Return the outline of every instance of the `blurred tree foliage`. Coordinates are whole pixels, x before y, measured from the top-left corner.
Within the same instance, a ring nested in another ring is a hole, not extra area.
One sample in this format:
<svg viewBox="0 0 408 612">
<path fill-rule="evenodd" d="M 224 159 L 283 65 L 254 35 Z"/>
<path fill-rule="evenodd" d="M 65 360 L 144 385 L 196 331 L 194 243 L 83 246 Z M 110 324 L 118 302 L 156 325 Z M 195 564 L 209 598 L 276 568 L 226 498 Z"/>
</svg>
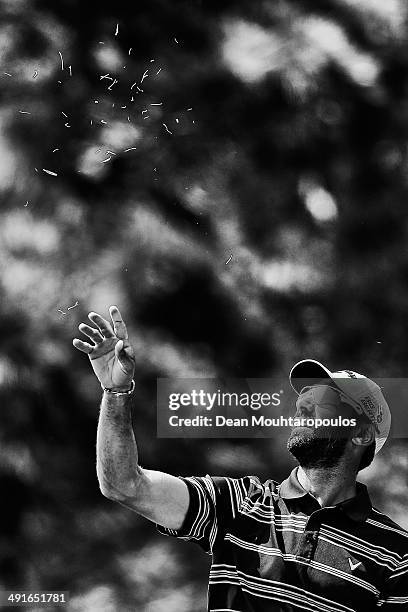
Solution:
<svg viewBox="0 0 408 612">
<path fill-rule="evenodd" d="M 208 560 L 198 549 L 156 535 L 154 526 L 100 496 L 95 473 L 95 433 L 100 390 L 87 361 L 70 346 L 78 324 L 91 309 L 106 313 L 109 303 L 120 304 L 139 357 L 134 419 L 143 465 L 177 474 L 221 473 L 284 477 L 292 465 L 283 440 L 157 440 L 155 398 L 157 376 L 285 376 L 295 360 L 309 356 L 326 361 L 332 369 L 348 367 L 375 377 L 405 375 L 408 356 L 406 340 L 408 293 L 407 215 L 408 57 L 406 44 L 407 8 L 403 0 L 285 0 L 273 1 L 153 0 L 128 3 L 31 0 L 1 0 L 0 213 L 0 331 L 2 340 L 0 357 L 1 409 L 0 481 L 3 492 L 0 557 L 3 588 L 71 590 L 71 610 L 204 611 Z M 404 440 L 391 440 L 366 474 L 375 503 L 406 526 L 407 447 Z"/>
</svg>

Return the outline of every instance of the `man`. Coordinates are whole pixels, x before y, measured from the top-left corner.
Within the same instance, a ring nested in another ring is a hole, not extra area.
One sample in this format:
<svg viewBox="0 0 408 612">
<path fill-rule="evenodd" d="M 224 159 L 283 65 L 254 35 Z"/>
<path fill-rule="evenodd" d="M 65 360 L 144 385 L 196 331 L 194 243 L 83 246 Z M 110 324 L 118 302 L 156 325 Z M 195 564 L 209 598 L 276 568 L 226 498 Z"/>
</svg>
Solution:
<svg viewBox="0 0 408 612">
<path fill-rule="evenodd" d="M 355 481 L 358 471 L 368 465 L 387 437 L 390 423 L 389 409 L 379 387 L 367 378 L 350 371 L 333 373 L 313 359 L 300 362 L 291 370 L 290 381 L 298 395 L 296 416 L 300 418 L 325 419 L 339 416 L 356 418 L 356 425 L 350 428 L 294 426 L 288 441 L 288 448 L 300 464 L 280 485 L 271 479 L 261 483 L 257 477 L 178 477 L 140 467 L 131 420 L 130 402 L 134 387 L 135 357 L 118 307 L 113 306 L 109 309 L 112 323 L 95 313 L 90 313 L 89 318 L 93 325 L 81 324 L 79 328 L 89 341 L 74 339 L 74 347 L 88 354 L 95 373 L 104 389 L 97 433 L 97 475 L 102 493 L 156 523 L 160 532 L 195 542 L 212 555 L 208 608 L 210 612 L 312 611 L 339 612 L 382 610 L 386 612 L 408 610 L 408 533 L 372 506 L 365 486 Z M 353 380 L 357 385 L 346 385 L 346 380 Z"/>
</svg>

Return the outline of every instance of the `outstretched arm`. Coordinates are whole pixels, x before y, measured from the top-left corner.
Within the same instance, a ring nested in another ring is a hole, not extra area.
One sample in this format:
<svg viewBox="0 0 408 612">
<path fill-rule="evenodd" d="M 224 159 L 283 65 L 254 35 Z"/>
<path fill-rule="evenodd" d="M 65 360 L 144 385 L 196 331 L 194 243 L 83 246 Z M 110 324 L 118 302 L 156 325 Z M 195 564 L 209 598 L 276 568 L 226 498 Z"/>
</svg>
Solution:
<svg viewBox="0 0 408 612">
<path fill-rule="evenodd" d="M 79 350 L 87 354 L 96 375 L 103 389 L 110 389 L 103 392 L 97 432 L 97 476 L 102 494 L 120 503 L 153 521 L 171 529 L 180 529 L 186 515 L 189 503 L 189 492 L 186 484 L 178 478 L 165 473 L 142 468 L 139 464 L 137 446 L 132 426 L 131 411 L 131 395 L 126 393 L 131 390 L 135 367 L 134 351 L 129 342 L 127 330 L 119 310 L 115 305 L 109 308 L 111 323 L 97 313 L 91 312 L 88 316 L 94 326 L 82 323 L 78 329 L 87 336 L 88 342 L 75 338 L 72 343 Z"/>
</svg>

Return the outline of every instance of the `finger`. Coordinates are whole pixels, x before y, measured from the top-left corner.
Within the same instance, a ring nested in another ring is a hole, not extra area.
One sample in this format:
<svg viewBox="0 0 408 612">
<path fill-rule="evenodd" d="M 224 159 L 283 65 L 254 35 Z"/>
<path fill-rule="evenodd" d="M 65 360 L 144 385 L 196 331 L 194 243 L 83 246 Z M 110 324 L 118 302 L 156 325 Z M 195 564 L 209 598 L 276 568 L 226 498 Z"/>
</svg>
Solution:
<svg viewBox="0 0 408 612">
<path fill-rule="evenodd" d="M 110 322 L 97 313 L 93 312 L 88 313 L 88 317 L 99 329 L 105 338 L 109 338 L 115 335 Z"/>
<path fill-rule="evenodd" d="M 79 330 L 90 339 L 94 341 L 96 343 L 98 343 L 102 342 L 104 338 L 103 338 L 101 334 L 98 330 L 87 325 L 88 324 L 81 323 L 79 326 Z"/>
<path fill-rule="evenodd" d="M 111 306 L 109 309 L 110 315 L 113 323 L 114 331 L 116 335 L 119 339 L 127 339 L 128 337 L 127 329 L 120 312 L 117 306 Z"/>
<path fill-rule="evenodd" d="M 76 338 L 74 338 L 72 344 L 73 342 L 74 347 L 81 351 L 82 352 L 89 354 L 93 351 L 93 347 L 89 344 L 88 343 Z"/>
</svg>

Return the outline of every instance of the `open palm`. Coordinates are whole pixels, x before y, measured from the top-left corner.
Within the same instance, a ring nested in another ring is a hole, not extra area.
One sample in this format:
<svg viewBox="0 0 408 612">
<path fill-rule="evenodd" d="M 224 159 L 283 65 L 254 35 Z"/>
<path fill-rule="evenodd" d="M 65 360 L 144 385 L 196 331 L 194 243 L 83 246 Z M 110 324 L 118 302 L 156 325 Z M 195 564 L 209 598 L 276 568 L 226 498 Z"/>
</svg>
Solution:
<svg viewBox="0 0 408 612">
<path fill-rule="evenodd" d="M 77 338 L 73 339 L 73 346 L 88 355 L 95 373 L 102 386 L 106 388 L 118 390 L 126 390 L 130 388 L 135 368 L 135 358 L 133 349 L 129 342 L 127 330 L 119 310 L 116 306 L 110 306 L 109 311 L 112 324 L 96 312 L 89 313 L 88 317 L 96 328 L 81 322 L 79 329 L 91 342 L 85 342 Z"/>
</svg>

